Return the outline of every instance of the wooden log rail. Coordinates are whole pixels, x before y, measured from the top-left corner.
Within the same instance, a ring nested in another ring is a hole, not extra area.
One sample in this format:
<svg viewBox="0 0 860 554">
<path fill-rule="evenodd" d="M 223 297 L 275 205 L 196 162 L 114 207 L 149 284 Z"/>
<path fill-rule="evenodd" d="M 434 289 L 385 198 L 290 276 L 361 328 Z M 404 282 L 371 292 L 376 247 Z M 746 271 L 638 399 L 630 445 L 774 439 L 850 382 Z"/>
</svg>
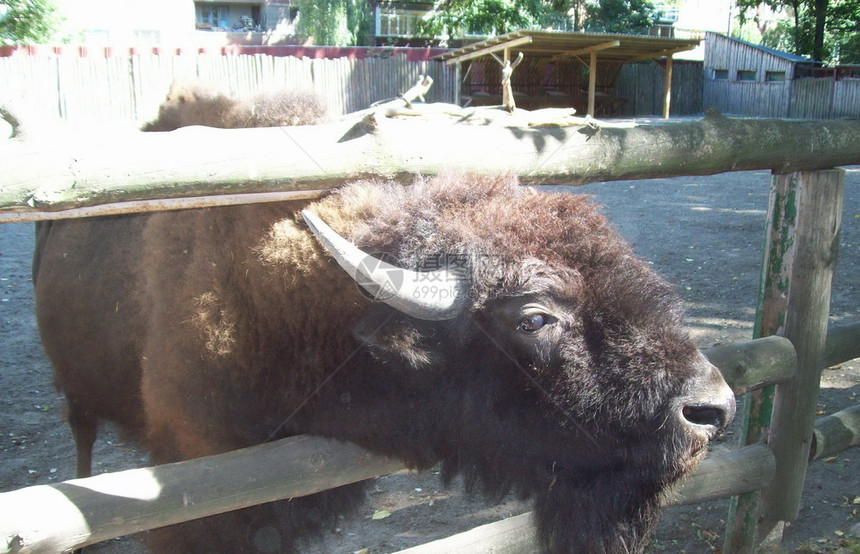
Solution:
<svg viewBox="0 0 860 554">
<path fill-rule="evenodd" d="M 0 494 L 0 554 L 50 552 L 71 549 L 144 530 L 280 499 L 300 496 L 404 469 L 402 463 L 370 453 L 356 446 L 318 437 L 298 436 L 216 456 L 33 487 Z M 773 454 L 768 446 L 760 443 L 720 457 L 705 460 L 688 480 L 666 495 L 664 505 L 685 504 L 729 496 L 760 488 L 770 482 L 775 470 Z M 770 337 L 750 342 L 719 346 L 705 352 L 736 392 L 792 378 L 797 360 L 791 343 L 785 338 Z M 860 437 L 860 407 L 824 418 L 815 428 L 822 453 L 858 444 Z M 475 534 L 450 540 L 476 544 L 474 553 L 496 547 L 500 534 L 518 539 L 532 535 L 529 514 L 466 532 Z M 843 340 L 848 340 L 843 329 L 838 331 Z"/>
<path fill-rule="evenodd" d="M 784 172 L 860 164 L 860 120 L 797 121 L 734 119 L 712 114 L 698 121 L 631 126 L 605 123 L 575 124 L 571 120 L 530 122 L 528 114 L 470 110 L 429 103 L 428 112 L 382 109 L 320 126 L 244 129 L 183 128 L 167 133 L 130 133 L 112 136 L 39 137 L 28 141 L 0 142 L 0 214 L 5 221 L 64 217 L 58 212 L 76 207 L 75 216 L 92 215 L 85 210 L 96 205 L 158 201 L 160 210 L 169 206 L 166 199 L 246 193 L 283 193 L 305 195 L 361 177 L 402 178 L 450 171 L 518 174 L 524 182 L 578 185 L 597 181 L 714 174 L 729 171 L 763 169 Z M 113 212 L 144 210 L 140 204 L 132 204 Z"/>
<path fill-rule="evenodd" d="M 759 444 L 716 458 L 704 460 L 692 476 L 668 495 L 661 504 L 665 507 L 702 502 L 758 489 L 768 484 L 775 471 L 775 459 L 770 449 L 765 444 Z M 396 554 L 483 554 L 487 552 L 517 554 L 536 554 L 540 552 L 533 526 L 533 516 L 531 512 L 484 525 L 456 535 L 400 551 Z"/>
</svg>

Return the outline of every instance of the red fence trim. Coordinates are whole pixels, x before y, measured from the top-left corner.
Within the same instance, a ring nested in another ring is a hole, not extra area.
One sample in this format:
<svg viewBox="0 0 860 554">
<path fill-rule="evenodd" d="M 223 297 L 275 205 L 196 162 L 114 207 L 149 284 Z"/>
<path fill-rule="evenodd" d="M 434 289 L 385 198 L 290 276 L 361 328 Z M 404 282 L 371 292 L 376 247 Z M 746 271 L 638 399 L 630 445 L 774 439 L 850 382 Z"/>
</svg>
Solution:
<svg viewBox="0 0 860 554">
<path fill-rule="evenodd" d="M 343 47 L 294 45 L 258 46 L 231 45 L 211 47 L 97 47 L 78 45 L 30 45 L 26 46 L 0 46 L 0 57 L 31 55 L 66 55 L 82 57 L 105 57 L 153 54 L 175 55 L 182 54 L 245 55 L 264 54 L 278 57 L 289 56 L 302 58 L 329 59 L 346 57 L 350 59 L 383 58 L 401 55 L 405 55 L 408 61 L 414 62 L 431 60 L 435 56 L 445 53 L 449 49 L 439 48 L 392 47 Z"/>
</svg>

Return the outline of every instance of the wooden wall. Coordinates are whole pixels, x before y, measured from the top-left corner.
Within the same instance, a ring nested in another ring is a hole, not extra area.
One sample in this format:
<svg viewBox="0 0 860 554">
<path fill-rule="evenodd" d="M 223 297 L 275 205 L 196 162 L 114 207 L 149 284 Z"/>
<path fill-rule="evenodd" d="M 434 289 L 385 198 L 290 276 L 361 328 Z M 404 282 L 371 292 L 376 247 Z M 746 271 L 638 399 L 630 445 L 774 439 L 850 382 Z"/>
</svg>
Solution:
<svg viewBox="0 0 860 554">
<path fill-rule="evenodd" d="M 707 33 L 705 47 L 703 104 L 705 109 L 714 107 L 727 114 L 767 117 L 788 117 L 788 112 L 790 85 L 794 75 L 794 63 L 750 45 L 713 33 Z M 766 82 L 767 71 L 785 72 L 785 80 L 781 82 Z M 737 79 L 737 71 L 756 71 L 755 81 L 741 81 Z M 715 79 L 716 70 L 726 70 L 728 79 Z"/>
<path fill-rule="evenodd" d="M 624 64 L 621 68 L 615 83 L 616 95 L 628 97 L 620 115 L 627 116 L 656 116 L 662 114 L 663 107 L 665 72 L 664 65 L 651 61 L 639 63 Z M 702 94 L 703 74 L 701 62 L 675 60 L 673 64 L 671 91 L 670 116 L 693 115 L 703 112 Z"/>
<path fill-rule="evenodd" d="M 823 118 L 860 117 L 860 79 L 854 78 L 833 79 L 829 78 L 802 78 L 793 80 L 791 99 L 788 116 L 792 118 Z"/>
<path fill-rule="evenodd" d="M 725 114 L 760 117 L 795 118 L 823 118 L 860 117 L 860 79 L 842 76 L 837 78 L 825 77 L 808 77 L 796 78 L 797 66 L 795 62 L 742 42 L 713 33 L 707 33 L 704 66 L 703 108 L 715 107 Z M 737 70 L 756 70 L 755 81 L 737 81 Z M 766 77 L 768 71 L 785 71 L 785 82 L 767 82 Z M 727 70 L 728 79 L 715 79 L 715 70 Z"/>
<path fill-rule="evenodd" d="M 179 77 L 194 77 L 215 82 L 231 94 L 245 98 L 257 92 L 279 88 L 316 90 L 327 100 L 332 114 L 336 116 L 368 107 L 374 101 L 394 97 L 415 83 L 419 75 L 429 74 L 435 79 L 426 101 L 454 102 L 454 67 L 428 60 L 408 61 L 404 55 L 359 59 L 342 58 L 326 59 L 293 56 L 197 54 L 185 53 L 82 57 L 68 54 L 41 54 L 0 57 L 0 101 L 10 100 L 28 113 L 79 123 L 143 122 L 154 117 L 172 79 Z M 726 38 L 710 34 L 705 63 L 675 60 L 673 70 L 671 116 L 698 114 L 713 106 L 723 113 L 748 116 L 806 118 L 860 117 L 860 78 L 797 78 L 775 83 L 763 81 L 765 70 L 787 71 L 787 77 L 794 76 L 790 62 L 742 44 L 733 49 Z M 664 65 L 650 61 L 621 66 L 612 94 L 628 99 L 616 116 L 656 116 L 662 114 Z M 734 80 L 734 70 L 752 68 L 758 62 L 758 81 L 740 82 Z M 729 80 L 713 80 L 714 68 L 728 69 Z"/>
<path fill-rule="evenodd" d="M 173 78 L 197 78 L 215 83 L 233 96 L 246 97 L 262 91 L 285 88 L 317 91 L 327 100 L 331 114 L 336 116 L 368 107 L 372 102 L 393 97 L 414 85 L 420 75 L 432 75 L 434 84 L 426 98 L 430 101 L 453 102 L 454 70 L 438 61 L 408 61 L 405 56 L 357 59 L 346 58 L 318 59 L 263 55 L 170 55 L 146 54 L 142 55 L 99 57 L 80 57 L 72 55 L 48 55 L 0 57 L 0 100 L 10 100 L 27 113 L 36 113 L 47 119 L 59 118 L 70 122 L 105 123 L 120 121 L 143 122 L 154 117 Z"/>
</svg>

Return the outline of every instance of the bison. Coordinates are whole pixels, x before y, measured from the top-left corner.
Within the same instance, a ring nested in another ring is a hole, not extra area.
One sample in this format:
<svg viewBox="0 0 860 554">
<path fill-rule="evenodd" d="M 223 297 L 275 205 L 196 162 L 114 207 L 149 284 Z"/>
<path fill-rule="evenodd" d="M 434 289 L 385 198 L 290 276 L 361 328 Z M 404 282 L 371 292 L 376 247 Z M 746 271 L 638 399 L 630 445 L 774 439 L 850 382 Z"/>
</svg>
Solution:
<svg viewBox="0 0 860 554">
<path fill-rule="evenodd" d="M 461 473 L 469 486 L 499 497 L 509 490 L 533 499 L 539 537 L 546 552 L 640 552 L 657 516 L 661 491 L 694 468 L 711 440 L 734 417 L 734 397 L 717 370 L 706 360 L 682 328 L 682 307 L 672 288 L 639 258 L 586 197 L 519 186 L 515 178 L 447 175 L 403 185 L 386 182 L 354 182 L 318 200 L 40 223 L 34 265 L 37 319 L 43 342 L 55 368 L 56 382 L 65 395 L 79 455 L 78 473 L 89 474 L 90 450 L 99 420 L 114 420 L 146 447 L 156 464 L 209 455 L 302 433 L 347 440 L 420 469 L 440 463 L 445 480 Z M 175 552 L 291 551 L 297 537 L 326 524 L 361 501 L 361 484 L 198 521 L 152 533 L 152 549 Z"/>
<path fill-rule="evenodd" d="M 236 99 L 226 95 L 213 85 L 202 81 L 191 79 L 176 79 L 171 85 L 165 100 L 160 106 L 156 119 L 143 125 L 141 130 L 149 132 L 171 131 L 184 126 L 199 125 L 220 128 L 241 128 L 310 125 L 323 122 L 327 116 L 327 107 L 324 100 L 313 92 L 293 90 L 282 90 L 259 94 L 247 100 Z"/>
</svg>

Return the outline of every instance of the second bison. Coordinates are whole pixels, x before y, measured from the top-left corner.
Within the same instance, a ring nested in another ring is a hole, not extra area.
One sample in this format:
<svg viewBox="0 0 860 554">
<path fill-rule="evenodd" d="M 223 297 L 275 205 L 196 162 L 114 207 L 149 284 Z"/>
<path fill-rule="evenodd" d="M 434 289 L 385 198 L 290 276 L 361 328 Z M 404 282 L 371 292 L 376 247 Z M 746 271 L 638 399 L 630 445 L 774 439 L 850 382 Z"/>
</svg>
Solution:
<svg viewBox="0 0 860 554">
<path fill-rule="evenodd" d="M 406 186 L 365 182 L 349 185 L 310 205 L 302 202 L 41 223 L 34 269 L 38 320 L 43 342 L 55 366 L 58 385 L 65 394 L 86 473 L 90 445 L 99 419 L 117 420 L 151 451 L 154 462 L 162 463 L 213 454 L 300 433 L 315 434 L 351 442 L 423 469 L 441 462 L 445 478 L 458 474 L 495 496 L 511 489 L 534 501 L 538 534 L 547 552 L 638 552 L 656 519 L 661 491 L 691 470 L 704 455 L 708 443 L 734 416 L 733 394 L 682 329 L 681 305 L 670 287 L 642 262 L 585 197 L 534 191 L 509 178 L 447 176 Z M 151 534 L 153 548 L 175 552 L 284 551 L 294 547 L 296 538 L 357 504 L 361 486 L 350 486 L 307 497 L 205 519 Z"/>
<path fill-rule="evenodd" d="M 212 84 L 192 79 L 178 79 L 171 83 L 167 96 L 160 106 L 156 118 L 144 124 L 141 130 L 148 132 L 172 131 L 185 126 L 199 125 L 220 128 L 243 128 L 312 125 L 326 121 L 328 109 L 323 98 L 313 92 L 296 90 L 281 90 L 258 94 L 249 99 L 239 99 L 228 96 Z"/>
</svg>

